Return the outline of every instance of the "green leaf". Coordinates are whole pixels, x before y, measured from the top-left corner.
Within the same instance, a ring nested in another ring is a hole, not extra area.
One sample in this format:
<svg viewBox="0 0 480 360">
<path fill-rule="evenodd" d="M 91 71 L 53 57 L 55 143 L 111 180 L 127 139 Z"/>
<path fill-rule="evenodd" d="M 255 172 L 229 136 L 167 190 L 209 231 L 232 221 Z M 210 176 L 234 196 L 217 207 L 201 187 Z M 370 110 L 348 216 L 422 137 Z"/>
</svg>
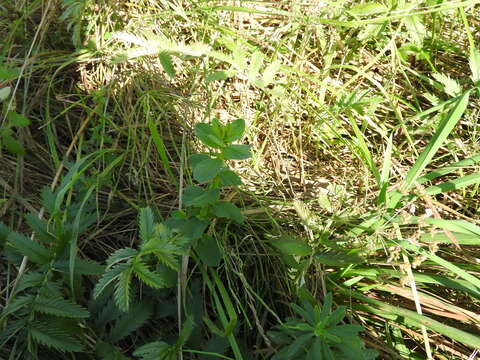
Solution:
<svg viewBox="0 0 480 360">
<path fill-rule="evenodd" d="M 252 55 L 249 66 L 247 75 L 248 79 L 252 82 L 259 76 L 261 67 L 262 67 L 265 57 L 265 56 L 261 51 L 257 50 L 252 54 Z"/>
<path fill-rule="evenodd" d="M 143 244 L 155 236 L 155 228 L 154 217 L 153 212 L 149 207 L 140 209 L 139 216 L 139 224 L 140 238 Z"/>
<path fill-rule="evenodd" d="M 203 144 L 210 147 L 215 148 L 221 148 L 225 146 L 224 141 L 223 143 L 222 139 L 215 135 L 211 125 L 204 123 L 200 123 L 195 126 L 195 131 L 196 135 Z"/>
<path fill-rule="evenodd" d="M 280 68 L 281 63 L 277 60 L 275 60 L 265 68 L 261 79 L 261 83 L 262 87 L 265 87 L 269 85 L 273 82 L 275 75 L 276 75 Z"/>
<path fill-rule="evenodd" d="M 195 250 L 201 261 L 205 264 L 209 266 L 213 266 L 215 267 L 219 265 L 223 257 L 222 252 L 218 245 L 217 241 L 212 237 L 208 235 L 204 235 L 195 247 Z"/>
<path fill-rule="evenodd" d="M 161 276 L 149 270 L 147 266 L 141 261 L 135 261 L 133 268 L 134 273 L 137 277 L 139 279 L 149 286 L 156 289 L 160 288 L 165 287 L 165 283 Z"/>
<path fill-rule="evenodd" d="M 107 286 L 116 281 L 119 277 L 122 272 L 128 269 L 131 265 L 127 263 L 125 264 L 120 264 L 111 268 L 107 270 L 94 287 L 93 296 L 94 299 L 97 299 Z"/>
<path fill-rule="evenodd" d="M 11 231 L 4 223 L 0 221 L 0 247 L 2 247 L 6 241 L 8 236 L 9 235 Z"/>
<path fill-rule="evenodd" d="M 60 297 L 51 298 L 45 297 L 40 297 L 35 301 L 33 305 L 33 311 L 38 312 L 45 314 L 68 318 L 88 318 L 90 315 L 88 311 L 84 308 L 77 304 L 69 300 L 64 299 Z"/>
<path fill-rule="evenodd" d="M 250 146 L 251 145 L 247 145 L 235 144 L 233 145 L 229 145 L 222 149 L 222 153 L 225 157 L 226 158 L 232 160 L 242 160 L 247 159 L 251 157 Z"/>
<path fill-rule="evenodd" d="M 23 146 L 15 139 L 10 135 L 6 135 L 4 133 L 1 137 L 1 141 L 3 145 L 7 150 L 13 154 L 18 155 L 25 155 L 25 150 Z"/>
<path fill-rule="evenodd" d="M 176 74 L 176 73 L 175 69 L 173 65 L 171 55 L 166 52 L 162 52 L 158 55 L 161 64 L 164 70 L 167 74 L 169 77 L 174 78 Z"/>
<path fill-rule="evenodd" d="M 246 125 L 244 120 L 242 119 L 237 119 L 225 125 L 225 131 L 224 142 L 229 143 L 239 139 L 242 137 L 245 130 Z"/>
<path fill-rule="evenodd" d="M 202 161 L 207 159 L 211 159 L 211 156 L 207 154 L 192 154 L 188 159 L 190 167 L 193 169 Z"/>
<path fill-rule="evenodd" d="M 234 221 L 238 223 L 243 223 L 244 219 L 244 217 L 241 211 L 237 206 L 230 202 L 226 201 L 221 201 L 213 205 L 213 209 L 214 213 L 217 217 L 221 217 L 229 219 Z"/>
<path fill-rule="evenodd" d="M 403 18 L 406 27 L 412 43 L 416 45 L 421 48 L 423 45 L 423 41 L 427 33 L 424 25 L 420 16 L 418 15 L 410 15 Z"/>
<path fill-rule="evenodd" d="M 298 336 L 293 343 L 288 346 L 288 350 L 285 354 L 286 359 L 292 359 L 296 357 L 303 349 L 305 347 L 307 347 L 307 345 L 310 341 L 314 335 L 313 333 L 309 333 Z"/>
<path fill-rule="evenodd" d="M 312 254 L 312 249 L 304 240 L 297 237 L 284 235 L 280 237 L 270 240 L 270 243 L 275 247 L 282 252 L 287 255 L 308 256 Z"/>
<path fill-rule="evenodd" d="M 43 264 L 47 263 L 50 259 L 51 254 L 49 250 L 38 243 L 33 241 L 29 238 L 19 233 L 15 232 L 11 232 L 7 238 L 7 242 L 23 256 L 27 256 L 29 260 L 35 263 L 39 264 Z"/>
<path fill-rule="evenodd" d="M 79 352 L 83 351 L 83 347 L 81 343 L 58 325 L 49 321 L 48 323 L 40 322 L 33 322 L 28 329 L 30 336 L 38 343 L 59 350 L 64 351 Z"/>
<path fill-rule="evenodd" d="M 480 51 L 477 49 L 473 49 L 470 54 L 469 61 L 470 68 L 472 73 L 472 77 L 471 77 L 474 83 L 475 82 L 480 81 Z"/>
<path fill-rule="evenodd" d="M 121 316 L 115 323 L 115 325 L 109 333 L 108 338 L 111 342 L 115 343 L 119 341 L 124 338 L 138 329 L 143 325 L 152 317 L 153 313 L 153 305 L 149 302 L 143 302 L 133 305 L 129 311 L 129 312 Z"/>
<path fill-rule="evenodd" d="M 174 348 L 170 345 L 164 342 L 158 341 L 146 344 L 135 350 L 133 354 L 134 356 L 142 358 L 142 360 L 163 360 L 168 353 Z"/>
<path fill-rule="evenodd" d="M 18 128 L 25 127 L 29 125 L 30 123 L 29 119 L 24 116 L 13 111 L 9 111 L 7 114 L 7 118 L 10 123 Z"/>
<path fill-rule="evenodd" d="M 198 186 L 187 186 L 184 191 L 183 196 L 183 201 L 185 206 L 191 206 L 204 207 L 209 205 L 215 202 L 219 199 L 220 193 L 219 189 L 212 189 L 206 190 Z"/>
<path fill-rule="evenodd" d="M 197 164 L 193 171 L 193 175 L 194 179 L 200 183 L 205 183 L 213 179 L 221 170 L 223 166 L 223 163 L 221 159 L 217 159 L 209 158 L 211 159 L 206 159 Z"/>
<path fill-rule="evenodd" d="M 35 234 L 36 239 L 37 238 L 45 243 L 51 243 L 55 242 L 55 236 L 50 233 L 48 228 L 48 224 L 46 220 L 40 218 L 36 215 L 32 214 L 27 214 L 25 217 L 26 221 L 30 228 Z"/>
<path fill-rule="evenodd" d="M 129 312 L 130 302 L 130 293 L 132 269 L 132 266 L 129 266 L 128 268 L 121 272 L 115 285 L 114 299 L 116 304 L 121 311 L 125 312 Z"/>
<path fill-rule="evenodd" d="M 339 267 L 348 265 L 355 264 L 363 263 L 365 261 L 357 255 L 353 254 L 347 254 L 339 252 L 331 251 L 326 251 L 324 252 L 315 254 L 314 258 L 318 263 L 323 264 L 330 266 L 335 266 Z"/>
<path fill-rule="evenodd" d="M 385 5 L 378 2 L 366 2 L 368 3 L 359 4 L 352 6 L 352 7 L 349 11 L 352 15 L 361 16 L 367 16 L 386 12 L 388 9 Z"/>
<path fill-rule="evenodd" d="M 243 184 L 243 183 L 240 177 L 234 172 L 228 169 L 223 169 L 217 175 L 224 186 L 238 186 Z"/>
<path fill-rule="evenodd" d="M 435 185 L 429 187 L 425 189 L 425 193 L 431 196 L 456 190 L 464 188 L 468 186 L 480 183 L 480 173 L 475 173 L 469 175 Z"/>
<path fill-rule="evenodd" d="M 10 95 L 11 91 L 11 87 L 7 86 L 6 87 L 0 88 L 0 102 L 2 102 L 7 99 Z"/>
<path fill-rule="evenodd" d="M 78 257 L 75 259 L 74 270 L 74 274 L 83 275 L 102 275 L 105 271 L 105 267 L 97 263 L 90 260 L 86 260 Z M 59 272 L 68 273 L 70 272 L 69 265 L 69 260 L 59 260 L 54 263 L 53 269 Z"/>
<path fill-rule="evenodd" d="M 221 81 L 225 80 L 230 76 L 227 72 L 223 71 L 215 71 L 215 72 L 208 74 L 205 80 L 206 83 L 208 84 L 214 81 Z"/>
<path fill-rule="evenodd" d="M 467 107 L 470 91 L 468 91 L 458 98 L 458 100 L 453 108 L 448 114 L 440 123 L 435 133 L 430 141 L 415 163 L 407 174 L 401 189 L 403 191 L 410 190 L 422 172 L 451 132 L 462 116 Z M 402 197 L 400 193 L 391 197 L 389 207 L 394 209 Z"/>
</svg>

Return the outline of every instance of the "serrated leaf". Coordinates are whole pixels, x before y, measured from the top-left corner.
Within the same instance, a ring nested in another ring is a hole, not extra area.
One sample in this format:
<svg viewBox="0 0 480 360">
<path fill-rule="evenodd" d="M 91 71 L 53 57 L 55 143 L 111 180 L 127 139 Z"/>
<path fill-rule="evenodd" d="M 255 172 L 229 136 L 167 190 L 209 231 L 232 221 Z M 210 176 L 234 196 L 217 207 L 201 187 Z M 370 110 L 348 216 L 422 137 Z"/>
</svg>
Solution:
<svg viewBox="0 0 480 360">
<path fill-rule="evenodd" d="M 164 359 L 164 357 L 173 347 L 165 342 L 161 342 L 160 341 L 149 343 L 144 345 L 134 351 L 133 355 L 141 358 L 144 360 L 160 359 Z"/>
<path fill-rule="evenodd" d="M 426 29 L 424 25 L 420 16 L 418 15 L 412 15 L 404 17 L 404 23 L 407 29 L 411 42 L 421 48 L 423 45 L 423 41 L 426 35 Z"/>
<path fill-rule="evenodd" d="M 474 82 L 480 81 L 480 51 L 477 49 L 473 49 L 470 54 L 469 61 L 470 68 L 472 73 L 472 77 L 471 77 Z"/>
<path fill-rule="evenodd" d="M 251 157 L 250 146 L 250 145 L 235 144 L 233 145 L 229 145 L 222 149 L 222 153 L 225 157 L 226 158 L 230 160 L 243 160 L 247 159 Z"/>
<path fill-rule="evenodd" d="M 36 298 L 32 295 L 26 295 L 22 296 L 16 296 L 13 300 L 9 302 L 7 306 L 3 308 L 1 314 L 2 318 L 6 318 L 5 317 L 18 311 L 25 308 L 28 309 L 35 299 Z"/>
<path fill-rule="evenodd" d="M 241 138 L 242 137 L 246 127 L 245 120 L 240 118 L 228 123 L 225 127 L 225 131 L 224 142 L 229 143 Z"/>
<path fill-rule="evenodd" d="M 167 74 L 169 77 L 174 78 L 176 74 L 176 73 L 172 60 L 171 55 L 166 52 L 162 52 L 158 55 L 161 64 L 164 70 Z"/>
<path fill-rule="evenodd" d="M 132 265 L 128 264 L 120 264 L 107 270 L 94 287 L 93 296 L 94 299 L 97 299 L 107 286 L 116 281 L 122 272 L 128 269 Z"/>
<path fill-rule="evenodd" d="M 7 86 L 6 87 L 0 88 L 0 102 L 2 102 L 7 99 L 10 95 L 11 91 L 11 87 Z"/>
<path fill-rule="evenodd" d="M 302 239 L 292 236 L 285 235 L 280 237 L 270 240 L 270 243 L 279 250 L 285 254 L 288 255 L 306 256 L 311 255 L 312 251 L 311 247 Z"/>
<path fill-rule="evenodd" d="M 197 164 L 193 171 L 193 176 L 196 181 L 200 183 L 205 183 L 213 179 L 221 170 L 223 166 L 222 160 L 214 158 L 209 158 L 211 159 L 206 159 Z"/>
<path fill-rule="evenodd" d="M 8 236 L 9 235 L 11 231 L 4 223 L 0 221 L 0 247 L 2 247 L 6 241 Z"/>
<path fill-rule="evenodd" d="M 260 74 L 260 70 L 263 64 L 265 57 L 265 56 L 261 51 L 257 50 L 252 54 L 252 56 L 250 61 L 250 65 L 248 69 L 248 73 L 247 76 L 250 81 L 254 81 L 258 76 Z"/>
<path fill-rule="evenodd" d="M 83 347 L 81 343 L 77 340 L 70 334 L 51 322 L 47 323 L 37 322 L 33 322 L 28 329 L 30 336 L 38 343 L 61 351 L 65 351 L 78 352 L 83 351 Z"/>
<path fill-rule="evenodd" d="M 431 75 L 435 80 L 442 84 L 445 92 L 449 95 L 453 97 L 458 95 L 461 91 L 462 90 L 458 82 L 447 75 L 439 73 L 435 73 Z"/>
<path fill-rule="evenodd" d="M 68 300 L 64 299 L 60 297 L 56 298 L 40 297 L 34 302 L 33 307 L 33 311 L 45 314 L 52 315 L 60 317 L 73 318 L 86 318 L 90 316 L 89 312 L 84 308 L 79 305 Z"/>
<path fill-rule="evenodd" d="M 22 234 L 15 232 L 10 232 L 7 238 L 7 242 L 23 256 L 27 256 L 29 260 L 33 262 L 41 265 L 47 263 L 50 259 L 51 254 L 49 250 L 43 246 L 27 237 Z"/>
<path fill-rule="evenodd" d="M 273 82 L 275 76 L 280 68 L 281 63 L 280 62 L 276 60 L 266 67 L 264 71 L 261 79 L 263 87 L 265 87 L 269 85 Z"/>
<path fill-rule="evenodd" d="M 217 175 L 224 186 L 238 186 L 243 184 L 243 183 L 240 177 L 234 172 L 228 169 L 224 169 L 217 174 L 219 175 Z"/>
<path fill-rule="evenodd" d="M 156 289 L 160 288 L 165 287 L 165 283 L 163 279 L 157 274 L 149 270 L 147 266 L 141 261 L 136 261 L 133 267 L 133 271 L 137 278 L 149 286 Z"/>
<path fill-rule="evenodd" d="M 142 302 L 132 306 L 128 313 L 120 317 L 115 323 L 115 325 L 110 332 L 108 337 L 111 342 L 115 343 L 119 341 L 138 329 L 148 321 L 152 317 L 153 311 L 153 305 L 149 302 Z"/>
<path fill-rule="evenodd" d="M 140 209 L 139 216 L 139 224 L 140 238 L 143 244 L 155 236 L 155 228 L 154 217 L 153 212 L 149 207 Z"/>
<path fill-rule="evenodd" d="M 195 126 L 195 133 L 199 140 L 205 145 L 214 148 L 221 148 L 225 146 L 225 145 L 222 140 L 222 139 L 215 135 L 215 134 L 211 126 L 211 125 L 204 123 L 200 123 Z"/>
<path fill-rule="evenodd" d="M 221 217 L 229 219 L 234 221 L 238 223 L 243 223 L 244 219 L 244 217 L 241 211 L 237 206 L 230 202 L 226 201 L 221 201 L 213 205 L 213 209 L 214 213 L 217 217 Z"/>
<path fill-rule="evenodd" d="M 49 233 L 48 228 L 48 224 L 46 220 L 40 218 L 36 215 L 32 214 L 27 214 L 25 217 L 26 221 L 30 228 L 35 233 L 35 237 L 44 242 L 45 243 L 51 243 L 55 242 L 55 236 Z"/>
<path fill-rule="evenodd" d="M 138 251 L 132 248 L 123 248 L 115 251 L 110 255 L 106 262 L 108 268 L 114 267 L 113 266 L 118 263 L 126 261 L 135 256 L 138 254 Z"/>
<path fill-rule="evenodd" d="M 359 4 L 352 6 L 349 11 L 352 15 L 361 16 L 366 16 L 386 12 L 388 9 L 384 4 L 376 2 L 366 2 L 368 3 Z"/>
<path fill-rule="evenodd" d="M 124 312 L 128 312 L 130 307 L 131 283 L 132 268 L 130 265 L 126 270 L 122 271 L 118 277 L 118 280 L 115 285 L 114 298 L 116 304 L 120 310 Z"/>
<path fill-rule="evenodd" d="M 13 111 L 9 111 L 7 114 L 7 118 L 10 123 L 18 128 L 26 127 L 30 124 L 30 120 L 23 115 L 17 113 Z"/>
<path fill-rule="evenodd" d="M 10 135 L 3 134 L 0 139 L 2 144 L 4 145 L 7 150 L 13 154 L 18 155 L 25 155 L 25 150 L 21 143 L 19 142 Z"/>
<path fill-rule="evenodd" d="M 183 197 L 183 201 L 186 206 L 192 206 L 203 207 L 211 204 L 217 201 L 221 192 L 217 189 L 212 189 L 206 190 L 198 186 L 187 186 L 184 191 Z"/>
<path fill-rule="evenodd" d="M 74 266 L 74 274 L 83 275 L 99 275 L 104 273 L 105 267 L 97 263 L 90 260 L 86 260 L 81 258 L 76 258 Z M 60 260 L 55 262 L 53 267 L 55 271 L 63 272 L 68 274 L 70 272 L 69 265 L 69 260 Z"/>
<path fill-rule="evenodd" d="M 205 234 L 195 247 L 195 250 L 201 261 L 205 264 L 209 266 L 214 266 L 214 267 L 219 265 L 223 257 L 223 255 L 219 247 L 217 241 L 213 237 L 206 235 Z"/>
</svg>

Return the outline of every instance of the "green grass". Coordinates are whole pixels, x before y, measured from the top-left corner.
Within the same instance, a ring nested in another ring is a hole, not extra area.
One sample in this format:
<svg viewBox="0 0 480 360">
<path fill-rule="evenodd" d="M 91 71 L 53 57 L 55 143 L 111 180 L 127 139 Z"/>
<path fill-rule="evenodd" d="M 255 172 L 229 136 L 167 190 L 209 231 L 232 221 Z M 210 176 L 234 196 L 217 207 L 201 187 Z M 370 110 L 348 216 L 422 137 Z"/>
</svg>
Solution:
<svg viewBox="0 0 480 360">
<path fill-rule="evenodd" d="M 148 319 L 124 337 L 118 328 L 109 339 L 95 327 L 103 321 L 109 328 L 130 320 L 105 307 L 96 325 L 85 319 L 80 339 L 85 357 L 136 358 L 134 350 L 151 341 L 181 344 L 183 359 L 269 359 L 284 348 L 269 337 L 269 330 L 282 327 L 293 314 L 291 305 L 307 299 L 321 308 L 327 293 L 333 293 L 334 307 L 346 306 L 347 322 L 363 326 L 362 341 L 384 358 L 433 359 L 464 359 L 480 348 L 479 177 L 480 130 L 478 125 L 480 72 L 478 2 L 473 0 L 256 2 L 116 0 L 32 0 L 0 4 L 0 152 L 0 219 L 8 228 L 28 235 L 31 225 L 24 215 L 30 213 L 45 219 L 49 234 L 70 223 L 67 251 L 63 296 L 91 309 L 105 305 L 90 303 L 91 292 L 100 274 L 87 275 L 80 290 L 75 286 L 75 256 L 102 264 L 116 249 L 139 247 L 137 217 L 140 209 L 150 206 L 159 222 L 183 205 L 183 187 L 195 182 L 196 174 L 188 167 L 187 156 L 207 148 L 195 137 L 194 124 L 218 118 L 223 123 L 243 117 L 248 127 L 240 143 L 252 145 L 252 159 L 231 164 L 245 185 L 223 191 L 222 197 L 242 208 L 246 221 L 241 225 L 218 218 L 206 229 L 222 255 L 218 266 L 206 266 L 194 251 L 185 257 L 180 278 L 187 282 L 179 310 L 175 286 L 158 294 L 158 303 L 136 308 L 138 318 Z M 1 254 L 0 303 L 3 307 L 13 301 L 19 279 L 35 272 L 35 261 L 11 253 L 6 246 Z M 28 346 L 1 337 L 0 358 L 21 359 L 49 334 L 40 321 Z M 4 312 L 0 319 L 1 331 L 24 315 Z M 42 197 L 43 186 L 59 192 L 51 209 Z M 83 226 L 82 212 L 91 213 L 94 220 L 87 231 Z M 65 356 L 53 350 L 47 355 L 53 359 Z M 186 315 L 195 312 L 193 329 Z M 186 340 L 178 340 L 179 325 Z M 37 227 L 35 239 L 42 243 Z M 178 322 L 178 311 L 186 316 Z"/>
</svg>

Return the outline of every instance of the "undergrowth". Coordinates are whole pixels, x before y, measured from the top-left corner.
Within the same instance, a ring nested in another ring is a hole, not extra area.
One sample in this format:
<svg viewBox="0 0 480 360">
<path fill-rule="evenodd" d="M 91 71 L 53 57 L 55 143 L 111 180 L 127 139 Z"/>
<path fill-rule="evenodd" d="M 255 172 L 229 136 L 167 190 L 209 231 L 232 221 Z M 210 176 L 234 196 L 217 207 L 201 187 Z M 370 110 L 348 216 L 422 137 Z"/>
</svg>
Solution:
<svg viewBox="0 0 480 360">
<path fill-rule="evenodd" d="M 479 129 L 480 61 L 478 1 L 415 0 L 272 2 L 73 0 L 30 0 L 0 3 L 0 188 L 1 291 L 0 357 L 7 359 L 425 359 L 475 359 L 480 348 L 479 211 Z"/>
</svg>

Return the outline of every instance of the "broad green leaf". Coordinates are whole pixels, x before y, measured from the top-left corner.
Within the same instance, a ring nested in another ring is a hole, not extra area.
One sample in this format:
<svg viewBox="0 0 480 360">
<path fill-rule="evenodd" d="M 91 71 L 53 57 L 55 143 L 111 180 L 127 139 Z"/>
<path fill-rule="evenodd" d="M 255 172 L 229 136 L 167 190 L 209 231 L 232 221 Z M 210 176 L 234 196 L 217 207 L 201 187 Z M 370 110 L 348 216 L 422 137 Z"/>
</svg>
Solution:
<svg viewBox="0 0 480 360">
<path fill-rule="evenodd" d="M 23 146 L 15 139 L 10 135 L 3 135 L 0 139 L 1 143 L 5 146 L 5 148 L 13 154 L 18 155 L 25 155 L 25 150 Z"/>
<path fill-rule="evenodd" d="M 477 49 L 473 49 L 470 54 L 469 61 L 470 68 L 472 73 L 472 77 L 471 77 L 474 82 L 480 81 L 480 51 Z"/>
<path fill-rule="evenodd" d="M 312 248 L 302 239 L 297 237 L 285 235 L 271 240 L 270 241 L 271 244 L 282 252 L 287 255 L 308 256 L 312 254 Z"/>
<path fill-rule="evenodd" d="M 221 192 L 217 189 L 212 189 L 206 190 L 198 186 L 187 186 L 184 190 L 183 197 L 183 201 L 186 206 L 192 206 L 203 207 L 211 204 L 217 201 Z"/>
<path fill-rule="evenodd" d="M 361 4 L 357 4 L 351 7 L 349 11 L 352 15 L 361 16 L 367 16 L 385 12 L 389 9 L 383 4 L 378 2 L 368 2 Z"/>
<path fill-rule="evenodd" d="M 215 135 L 211 125 L 204 123 L 200 123 L 195 126 L 195 131 L 196 135 L 203 144 L 210 147 L 215 148 L 221 148 L 225 146 L 224 141 L 223 143 L 222 139 Z"/>
<path fill-rule="evenodd" d="M 30 120 L 21 114 L 19 114 L 13 111 L 9 111 L 7 115 L 7 118 L 10 123 L 15 126 L 19 128 L 28 126 L 30 124 Z"/>
<path fill-rule="evenodd" d="M 7 99 L 10 95 L 11 91 L 11 87 L 7 86 L 6 87 L 0 88 L 0 102 L 2 102 Z"/>
<path fill-rule="evenodd" d="M 171 55 L 166 52 L 162 52 L 158 55 L 161 64 L 164 70 L 167 74 L 169 77 L 174 78 L 176 74 L 175 68 L 174 68 L 172 60 Z"/>
<path fill-rule="evenodd" d="M 205 234 L 195 247 L 195 250 L 201 261 L 205 264 L 209 266 L 214 266 L 214 267 L 219 265 L 222 259 L 223 255 L 219 247 L 217 241 L 212 237 Z"/>
<path fill-rule="evenodd" d="M 233 145 L 229 145 L 222 149 L 222 153 L 225 157 L 226 158 L 230 160 L 242 160 L 247 159 L 251 157 L 250 146 L 248 145 L 235 144 Z"/>
<path fill-rule="evenodd" d="M 219 172 L 217 176 L 218 176 L 224 186 L 235 186 L 242 185 L 243 183 L 240 177 L 234 172 L 228 169 L 223 169 L 223 170 Z"/>
<path fill-rule="evenodd" d="M 232 142 L 241 138 L 245 130 L 246 124 L 245 126 L 245 121 L 242 119 L 236 119 L 225 126 L 226 131 L 225 132 L 224 142 L 228 143 Z"/>
<path fill-rule="evenodd" d="M 193 175 L 194 179 L 200 183 L 205 183 L 211 180 L 216 177 L 223 167 L 223 163 L 221 159 L 217 159 L 209 158 L 211 159 L 206 159 L 197 164 L 193 170 Z"/>
<path fill-rule="evenodd" d="M 244 217 L 241 211 L 237 206 L 230 202 L 226 201 L 221 201 L 213 205 L 213 209 L 214 213 L 217 217 L 221 217 L 229 219 L 234 221 L 238 223 L 243 223 L 244 219 Z"/>
<path fill-rule="evenodd" d="M 211 156 L 207 154 L 197 153 L 199 154 L 191 154 L 193 155 L 189 156 L 188 161 L 191 168 L 193 169 L 202 161 L 207 159 L 211 159 Z"/>
</svg>

